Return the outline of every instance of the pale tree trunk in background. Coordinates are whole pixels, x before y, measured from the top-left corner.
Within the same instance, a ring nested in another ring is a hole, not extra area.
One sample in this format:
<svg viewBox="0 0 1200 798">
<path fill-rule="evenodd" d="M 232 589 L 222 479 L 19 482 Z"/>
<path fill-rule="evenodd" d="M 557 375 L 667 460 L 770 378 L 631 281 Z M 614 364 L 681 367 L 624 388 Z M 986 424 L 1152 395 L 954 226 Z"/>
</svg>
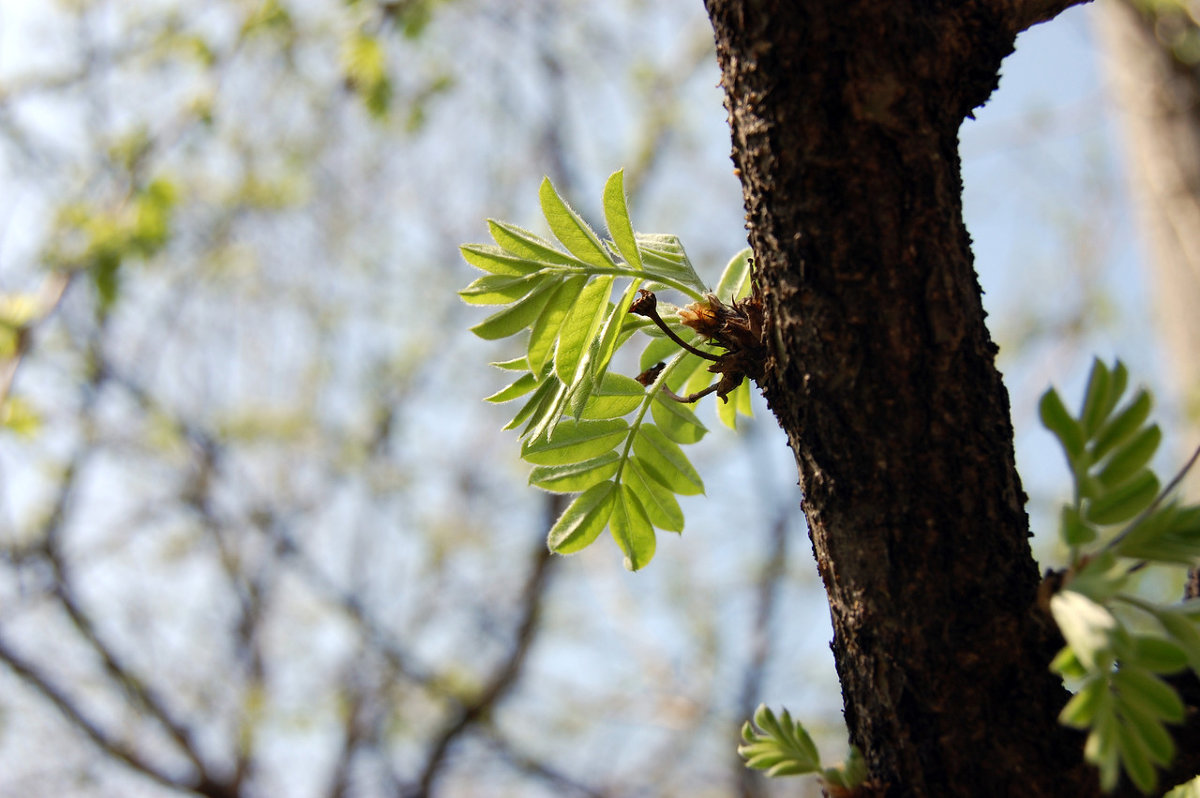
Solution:
<svg viewBox="0 0 1200 798">
<path fill-rule="evenodd" d="M 1180 9 L 1148 13 L 1129 0 L 1105 0 L 1096 4 L 1097 28 L 1106 51 L 1106 70 L 1110 89 L 1120 112 L 1128 173 L 1140 229 L 1146 243 L 1146 261 L 1151 278 L 1155 319 L 1163 342 L 1169 383 L 1189 419 L 1186 428 L 1171 436 L 1182 450 L 1189 450 L 1200 441 L 1200 68 L 1183 62 L 1176 54 L 1180 35 L 1200 35 L 1194 22 Z M 1200 489 L 1200 481 L 1194 473 L 1189 481 L 1193 497 Z"/>
</svg>

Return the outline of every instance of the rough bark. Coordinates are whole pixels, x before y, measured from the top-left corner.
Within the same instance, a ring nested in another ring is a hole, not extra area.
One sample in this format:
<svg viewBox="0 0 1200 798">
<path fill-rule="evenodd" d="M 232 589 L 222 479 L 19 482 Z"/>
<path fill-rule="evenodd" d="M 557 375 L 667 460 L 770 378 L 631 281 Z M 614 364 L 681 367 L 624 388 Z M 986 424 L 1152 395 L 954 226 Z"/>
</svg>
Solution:
<svg viewBox="0 0 1200 798">
<path fill-rule="evenodd" d="M 1082 739 L 1055 723 L 1066 694 L 1046 666 L 1061 642 L 1036 597 L 1040 577 L 1030 551 L 1023 494 L 1014 464 L 1008 397 L 997 372 L 962 214 L 957 131 L 963 119 L 995 89 L 1000 60 L 1011 51 L 1017 30 L 1071 3 L 926 3 L 867 0 L 709 0 L 733 137 L 733 159 L 742 180 L 759 294 L 767 309 L 771 358 L 761 385 L 795 452 L 814 551 L 829 598 L 835 635 L 833 645 L 851 738 L 863 750 L 880 793 L 898 796 L 1062 796 L 1099 794 L 1092 771 L 1081 763 Z"/>
</svg>

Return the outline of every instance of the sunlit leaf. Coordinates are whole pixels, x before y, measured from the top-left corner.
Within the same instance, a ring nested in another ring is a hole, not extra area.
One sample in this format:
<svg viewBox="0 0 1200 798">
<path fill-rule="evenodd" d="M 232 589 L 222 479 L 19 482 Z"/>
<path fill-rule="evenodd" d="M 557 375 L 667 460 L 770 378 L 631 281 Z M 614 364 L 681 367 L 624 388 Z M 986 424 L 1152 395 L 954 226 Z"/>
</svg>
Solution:
<svg viewBox="0 0 1200 798">
<path fill-rule="evenodd" d="M 563 321 L 555 354 L 555 368 L 560 380 L 570 386 L 581 377 L 580 365 L 591 343 L 597 336 L 607 311 L 614 278 L 610 275 L 595 279 L 586 286 Z"/>
<path fill-rule="evenodd" d="M 618 170 L 609 177 L 604 190 L 604 208 L 606 223 L 610 235 L 618 250 L 628 265 L 638 270 L 642 270 L 642 263 L 629 215 L 623 181 L 623 170 Z"/>
<path fill-rule="evenodd" d="M 609 522 L 611 534 L 624 554 L 624 565 L 629 570 L 635 571 L 645 566 L 653 557 L 656 547 L 656 541 L 653 527 L 636 493 L 627 486 L 621 485 Z"/>
<path fill-rule="evenodd" d="M 530 484 L 548 491 L 560 493 L 571 493 L 584 491 L 598 483 L 609 479 L 617 473 L 619 458 L 617 452 L 610 450 L 598 457 L 580 462 L 554 466 L 536 466 L 531 472 L 529 479 Z"/>
<path fill-rule="evenodd" d="M 548 545 L 551 550 L 561 554 L 570 554 L 581 550 L 591 544 L 599 535 L 608 523 L 613 510 L 617 486 L 611 480 L 592 486 L 572 502 L 552 527 L 548 535 Z"/>
<path fill-rule="evenodd" d="M 593 391 L 586 406 L 583 408 L 582 417 L 591 419 L 623 417 L 638 407 L 645 397 L 645 388 L 634 379 L 619 374 L 609 373 L 604 376 L 599 387 Z"/>
<path fill-rule="evenodd" d="M 599 456 L 611 449 L 624 439 L 628 426 L 622 419 L 605 420 L 566 420 L 559 425 L 551 438 L 536 438 L 526 443 L 522 449 L 522 456 L 527 462 L 537 465 L 558 465 L 582 462 Z"/>
<path fill-rule="evenodd" d="M 570 253 L 580 260 L 591 265 L 602 268 L 616 266 L 595 233 L 577 213 L 569 207 L 557 192 L 548 178 L 544 178 L 539 191 L 542 210 L 552 232 Z"/>
<path fill-rule="evenodd" d="M 651 413 L 657 427 L 670 439 L 681 444 L 692 444 L 702 439 L 707 430 L 693 411 L 681 403 L 665 398 L 660 392 L 655 398 L 651 406 Z"/>
<path fill-rule="evenodd" d="M 635 452 L 641 460 L 647 474 L 674 492 L 683 495 L 695 495 L 703 492 L 703 482 L 686 456 L 677 444 L 669 439 L 653 425 L 643 424 L 635 438 L 633 446 Z"/>
<path fill-rule="evenodd" d="M 556 249 L 551 243 L 531 232 L 515 225 L 494 220 L 488 220 L 489 231 L 501 250 L 510 253 L 524 262 L 535 262 L 539 267 L 543 264 L 555 264 L 565 266 L 582 265 L 580 261 Z M 478 248 L 483 245 L 469 245 Z"/>
<path fill-rule="evenodd" d="M 478 324 L 469 329 L 484 340 L 495 340 L 513 335 L 527 327 L 535 321 L 545 305 L 549 295 L 550 283 L 543 283 L 535 291 L 509 307 L 490 316 Z"/>
</svg>

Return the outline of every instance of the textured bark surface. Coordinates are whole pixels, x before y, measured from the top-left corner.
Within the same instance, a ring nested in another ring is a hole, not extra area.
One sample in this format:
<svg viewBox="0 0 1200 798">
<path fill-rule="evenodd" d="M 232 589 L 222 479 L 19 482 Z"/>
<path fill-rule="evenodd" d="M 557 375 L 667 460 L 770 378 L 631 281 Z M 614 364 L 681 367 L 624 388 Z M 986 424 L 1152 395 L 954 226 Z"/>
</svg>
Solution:
<svg viewBox="0 0 1200 798">
<path fill-rule="evenodd" d="M 743 183 L 758 291 L 766 305 L 772 357 L 762 385 L 796 455 L 814 550 L 829 598 L 835 634 L 833 646 L 852 740 L 863 750 L 880 793 L 901 796 L 1062 796 L 1099 794 L 1091 770 L 1081 764 L 1082 738 L 1059 727 L 1054 719 L 1066 696 L 1046 667 L 1061 641 L 1036 600 L 1039 574 L 1029 548 L 1024 496 L 1015 470 L 1007 394 L 997 372 L 963 219 L 957 133 L 963 118 L 995 89 L 1000 60 L 1011 51 L 1016 31 L 1070 3 L 918 3 L 869 0 L 709 0 L 733 135 L 733 158 Z"/>
</svg>

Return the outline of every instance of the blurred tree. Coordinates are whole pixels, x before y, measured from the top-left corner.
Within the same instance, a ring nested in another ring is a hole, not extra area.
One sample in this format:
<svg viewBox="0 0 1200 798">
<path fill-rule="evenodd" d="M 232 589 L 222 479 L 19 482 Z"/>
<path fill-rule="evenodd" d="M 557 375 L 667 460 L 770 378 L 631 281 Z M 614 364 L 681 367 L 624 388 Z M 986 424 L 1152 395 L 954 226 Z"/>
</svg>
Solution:
<svg viewBox="0 0 1200 798">
<path fill-rule="evenodd" d="M 764 632 L 778 581 L 796 564 L 782 559 L 754 598 L 770 549 L 722 558 L 729 570 L 687 551 L 659 576 L 628 585 L 602 561 L 575 560 L 570 583 L 555 581 L 543 539 L 554 500 L 525 493 L 507 442 L 476 398 L 493 390 L 460 363 L 480 357 L 454 291 L 468 270 L 456 253 L 487 213 L 522 218 L 529 176 L 548 172 L 568 190 L 624 159 L 637 203 L 688 236 L 698 261 L 724 262 L 739 215 L 720 151 L 719 118 L 710 32 L 701 9 L 627 3 L 227 0 L 207 2 L 0 3 L 0 214 L 5 221 L 0 248 L 0 536 L 1 795 L 618 795 L 654 791 L 726 795 L 744 778 L 732 747 L 745 700 L 727 681 L 757 682 L 778 655 Z M 773 485 L 740 478 L 730 488 L 756 497 L 763 541 L 802 522 Z M 679 164 L 688 163 L 688 190 L 713 196 L 705 207 L 677 208 Z M 791 634 L 789 660 L 816 647 Z M 805 591 L 803 576 L 785 594 Z"/>
<path fill-rule="evenodd" d="M 1126 171 L 1148 252 L 1145 259 L 1154 289 L 1156 321 L 1162 338 L 1167 377 L 1190 430 L 1185 440 L 1194 439 L 1200 417 L 1200 362 L 1194 354 L 1200 350 L 1200 323 L 1194 310 L 1200 299 L 1200 26 L 1195 5 L 1179 1 L 1115 0 L 1098 4 L 1097 23 L 1107 50 L 1106 66 L 1112 93 L 1122 121 Z"/>
</svg>

